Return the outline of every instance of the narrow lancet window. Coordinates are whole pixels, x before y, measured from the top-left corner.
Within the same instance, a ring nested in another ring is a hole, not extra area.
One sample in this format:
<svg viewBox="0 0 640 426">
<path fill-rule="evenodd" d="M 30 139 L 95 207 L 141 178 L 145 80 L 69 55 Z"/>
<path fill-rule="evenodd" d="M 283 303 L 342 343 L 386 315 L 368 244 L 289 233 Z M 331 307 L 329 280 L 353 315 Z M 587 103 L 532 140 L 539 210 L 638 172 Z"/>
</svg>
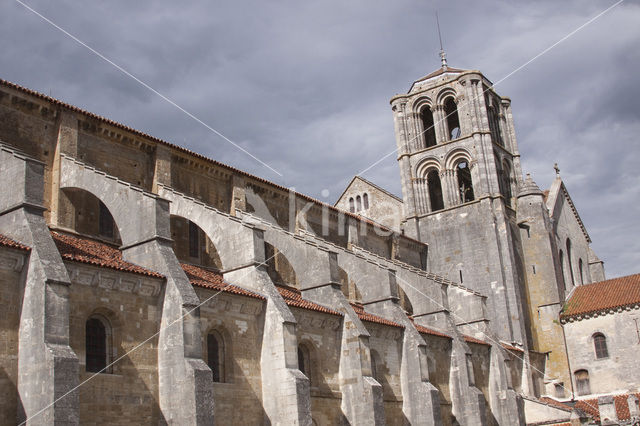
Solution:
<svg viewBox="0 0 640 426">
<path fill-rule="evenodd" d="M 87 320 L 85 327 L 85 345 L 86 367 L 86 372 L 107 372 L 104 371 L 108 364 L 108 340 L 107 327 L 103 321 L 97 318 L 93 317 Z"/>
<path fill-rule="evenodd" d="M 220 335 L 216 332 L 210 332 L 207 337 L 207 363 L 212 372 L 214 382 L 224 382 L 224 343 Z"/>
<path fill-rule="evenodd" d="M 369 204 L 368 195 L 366 192 L 364 195 L 363 193 L 363 207 L 366 211 L 369 207 Z"/>
<path fill-rule="evenodd" d="M 474 200 L 474 194 L 471 173 L 468 162 L 462 161 L 457 164 L 456 170 L 460 202 L 463 203 L 469 202 Z"/>
<path fill-rule="evenodd" d="M 308 349 L 303 345 L 298 345 L 298 367 L 301 372 L 308 378 L 311 383 L 311 379 L 312 381 L 311 372 L 310 357 Z"/>
<path fill-rule="evenodd" d="M 448 97 L 444 102 L 446 120 L 448 131 L 448 139 L 450 140 L 459 138 L 461 134 L 459 119 L 457 108 L 457 106 L 453 98 L 454 97 Z"/>
<path fill-rule="evenodd" d="M 433 116 L 432 112 L 428 106 L 422 110 L 420 115 L 423 127 L 423 136 L 424 144 L 425 148 L 431 147 L 436 145 L 436 138 L 434 122 Z"/>
<path fill-rule="evenodd" d="M 511 171 L 509 165 L 504 161 L 500 172 L 501 176 L 500 187 L 501 185 L 501 192 L 505 199 L 507 205 L 511 205 L 512 194 L 511 181 Z"/>
<path fill-rule="evenodd" d="M 566 251 L 568 263 L 569 271 L 570 273 L 571 283 L 574 287 L 575 285 L 575 281 L 574 274 L 572 266 L 571 246 L 571 242 L 570 239 L 567 239 L 566 244 Z"/>
<path fill-rule="evenodd" d="M 199 241 L 199 229 L 197 225 L 189 220 L 189 256 L 195 258 L 199 257 L 200 242 Z"/>
<path fill-rule="evenodd" d="M 99 235 L 108 238 L 114 238 L 114 221 L 107 207 L 100 201 L 99 204 Z"/>
<path fill-rule="evenodd" d="M 435 211 L 442 210 L 444 207 L 443 196 L 442 192 L 441 181 L 437 170 L 431 170 L 427 175 L 427 183 L 429 194 L 431 211 L 434 212 Z"/>
<path fill-rule="evenodd" d="M 606 358 L 608 357 L 608 350 L 606 341 L 606 337 L 601 333 L 596 333 L 593 337 L 594 344 L 596 356 L 597 359 Z"/>
</svg>

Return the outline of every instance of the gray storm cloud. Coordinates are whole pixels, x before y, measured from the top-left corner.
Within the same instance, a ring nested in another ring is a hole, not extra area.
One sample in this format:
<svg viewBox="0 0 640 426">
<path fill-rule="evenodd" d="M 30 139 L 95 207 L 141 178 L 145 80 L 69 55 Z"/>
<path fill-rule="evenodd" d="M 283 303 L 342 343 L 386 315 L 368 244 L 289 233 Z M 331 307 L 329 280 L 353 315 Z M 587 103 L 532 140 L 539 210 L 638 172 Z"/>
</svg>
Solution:
<svg viewBox="0 0 640 426">
<path fill-rule="evenodd" d="M 434 14 L 438 9 L 450 65 L 479 70 L 496 82 L 615 2 L 485 2 L 482 7 L 470 7 L 464 2 L 337 2 L 212 2 L 168 3 L 119 1 L 87 3 L 33 0 L 29 5 L 284 174 L 278 176 L 215 135 L 12 0 L 0 4 L 0 77 L 45 93 L 243 169 L 332 203 L 353 176 L 396 148 L 388 99 L 395 94 L 407 91 L 412 81 L 438 68 L 438 45 Z M 640 179 L 637 170 L 640 159 L 640 88 L 636 71 L 640 66 L 640 6 L 626 1 L 495 87 L 500 94 L 511 97 L 523 167 L 543 187 L 548 187 L 554 175 L 552 165 L 556 162 L 594 242 L 595 251 L 605 260 L 609 277 L 639 272 L 640 244 L 635 236 L 640 215 Z M 394 154 L 366 172 L 366 177 L 397 194 L 401 186 Z M 321 196 L 322 189 L 329 189 L 329 197 Z"/>
</svg>

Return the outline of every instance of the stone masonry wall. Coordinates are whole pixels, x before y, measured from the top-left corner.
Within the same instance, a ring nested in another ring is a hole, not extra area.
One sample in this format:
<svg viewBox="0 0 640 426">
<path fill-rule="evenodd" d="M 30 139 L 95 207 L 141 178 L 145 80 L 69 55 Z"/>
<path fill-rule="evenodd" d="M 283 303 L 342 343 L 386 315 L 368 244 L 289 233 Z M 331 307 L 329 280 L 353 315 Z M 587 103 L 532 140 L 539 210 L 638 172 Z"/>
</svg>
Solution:
<svg viewBox="0 0 640 426">
<path fill-rule="evenodd" d="M 85 354 L 85 323 L 93 314 L 105 319 L 111 327 L 111 338 L 109 363 L 126 354 L 125 358 L 117 363 L 105 373 L 98 375 L 79 387 L 80 424 L 132 424 L 144 417 L 154 423 L 164 420 L 158 406 L 157 337 L 144 341 L 157 333 L 160 321 L 158 306 L 161 281 L 152 282 L 155 294 L 146 296 L 118 290 L 116 286 L 119 281 L 126 280 L 135 283 L 141 280 L 139 276 L 75 263 L 66 262 L 71 277 L 73 289 L 70 293 L 71 312 L 70 317 L 70 345 L 79 357 L 79 382 L 83 382 L 95 374 L 86 371 Z"/>
<path fill-rule="evenodd" d="M 612 313 L 603 313 L 597 316 L 570 321 L 566 321 L 563 325 L 565 331 L 571 368 L 573 373 L 578 370 L 584 369 L 588 371 L 591 394 L 596 394 L 637 391 L 640 380 L 640 373 L 637 367 L 638 354 L 640 350 L 640 340 L 637 327 L 640 322 L 640 310 L 634 308 L 617 310 Z M 602 333 L 606 339 L 608 356 L 597 359 L 592 335 L 596 333 Z M 573 385 L 576 392 L 575 375 L 572 375 Z"/>
<path fill-rule="evenodd" d="M 2 314 L 0 314 L 0 359 L 0 391 L 3 396 L 0 400 L 0 418 L 8 420 L 17 419 L 17 412 L 19 401 L 19 397 L 17 389 L 18 369 L 18 330 L 20 319 L 20 299 L 21 291 L 20 287 L 22 270 L 25 264 L 25 257 L 29 254 L 21 250 L 0 247 L 0 306 L 2 306 Z"/>
</svg>

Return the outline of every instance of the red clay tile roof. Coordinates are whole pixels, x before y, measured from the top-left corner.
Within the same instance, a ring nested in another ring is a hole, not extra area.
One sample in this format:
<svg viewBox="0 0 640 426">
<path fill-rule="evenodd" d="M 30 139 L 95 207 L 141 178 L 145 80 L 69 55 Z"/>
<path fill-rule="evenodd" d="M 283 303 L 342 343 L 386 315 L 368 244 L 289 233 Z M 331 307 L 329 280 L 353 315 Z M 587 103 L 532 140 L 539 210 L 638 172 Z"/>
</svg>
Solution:
<svg viewBox="0 0 640 426">
<path fill-rule="evenodd" d="M 510 345 L 506 343 L 502 342 L 501 344 L 503 348 L 507 349 L 508 350 L 516 351 L 520 352 L 524 352 L 524 350 L 520 348 Z"/>
<path fill-rule="evenodd" d="M 299 290 L 293 287 L 282 285 L 275 285 L 287 305 L 300 308 L 329 314 L 339 316 L 343 316 L 343 314 L 341 313 L 310 301 L 303 299 Z"/>
<path fill-rule="evenodd" d="M 572 407 L 559 401 L 557 401 L 551 398 L 544 396 L 546 397 L 541 397 L 540 396 L 539 401 L 543 403 L 554 407 L 560 409 L 567 411 L 572 411 Z"/>
<path fill-rule="evenodd" d="M 0 234 L 0 246 L 2 246 L 21 250 L 25 251 L 29 251 L 32 249 L 31 248 L 15 241 L 5 236 Z"/>
<path fill-rule="evenodd" d="M 590 314 L 623 307 L 636 305 L 640 304 L 640 274 L 626 276 L 591 284 L 583 285 L 576 287 L 566 304 L 561 314 L 561 318 L 564 319 L 580 315 Z"/>
<path fill-rule="evenodd" d="M 193 286 L 222 291 L 229 293 L 266 300 L 263 296 L 228 283 L 224 282 L 222 274 L 204 268 L 199 266 L 189 264 L 181 263 L 181 266 Z"/>
<path fill-rule="evenodd" d="M 598 398 L 592 399 L 580 400 L 576 402 L 575 407 L 592 416 L 595 421 L 600 421 L 600 415 L 598 405 Z M 614 395 L 614 403 L 617 414 L 619 420 L 629 420 L 631 416 L 629 411 L 627 399 L 630 394 Z M 640 398 L 640 393 L 636 393 L 635 396 Z"/>
<path fill-rule="evenodd" d="M 128 126 L 72 105 L 30 89 L 8 81 L 0 79 L 0 86 L 4 86 L 27 94 L 49 102 L 55 105 L 86 116 L 100 121 L 106 124 L 134 134 L 138 136 L 149 140 L 172 148 L 212 164 L 216 166 L 224 168 L 232 172 L 248 177 L 257 181 L 274 187 L 287 193 L 292 193 L 299 197 L 318 205 L 340 213 L 380 228 L 385 231 L 394 232 L 388 228 L 366 219 L 354 213 L 339 209 L 329 204 L 325 203 L 307 195 L 293 191 L 291 189 L 223 163 L 212 159 L 183 147 L 174 144 L 140 131 Z M 423 245 L 427 245 L 425 243 L 414 239 L 404 235 L 399 235 L 401 237 Z"/>
<path fill-rule="evenodd" d="M 408 315 L 408 317 L 418 332 L 425 334 L 452 339 L 452 337 L 448 335 L 432 329 L 415 323 L 414 318 Z"/>
<path fill-rule="evenodd" d="M 360 319 L 360 320 L 399 328 L 405 328 L 404 326 L 376 315 L 366 312 L 363 305 L 358 303 L 350 302 L 351 306 Z"/>
<path fill-rule="evenodd" d="M 482 340 L 467 335 L 463 335 L 464 341 L 469 343 L 473 343 L 482 345 L 491 346 L 490 344 Z"/>
<path fill-rule="evenodd" d="M 74 261 L 93 265 L 128 272 L 135 273 L 157 278 L 164 278 L 164 276 L 155 272 L 131 263 L 127 262 L 122 259 L 122 253 L 117 248 L 101 242 L 86 237 L 74 236 L 53 231 L 51 233 L 55 243 L 61 255 L 64 260 Z"/>
</svg>

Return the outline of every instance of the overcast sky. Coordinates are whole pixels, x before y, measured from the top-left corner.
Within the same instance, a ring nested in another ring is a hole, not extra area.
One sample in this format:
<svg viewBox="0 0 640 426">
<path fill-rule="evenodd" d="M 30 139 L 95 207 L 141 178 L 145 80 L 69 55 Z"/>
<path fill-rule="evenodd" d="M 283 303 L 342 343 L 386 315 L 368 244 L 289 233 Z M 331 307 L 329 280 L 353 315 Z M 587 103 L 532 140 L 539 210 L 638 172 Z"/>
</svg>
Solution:
<svg viewBox="0 0 640 426">
<path fill-rule="evenodd" d="M 408 90 L 412 82 L 440 66 L 434 12 L 438 11 L 450 66 L 480 70 L 495 83 L 615 3 L 611 1 L 487 2 L 429 1 L 295 1 L 175 2 L 113 1 L 87 2 L 28 0 L 24 2 L 281 173 L 277 175 L 13 0 L 4 0 L 0 6 L 0 77 L 70 103 L 331 203 L 335 200 L 353 176 L 396 148 L 389 97 Z M 558 161 L 563 179 L 592 238 L 595 251 L 604 260 L 608 278 L 640 272 L 640 172 L 640 78 L 640 4 L 626 0 L 496 86 L 497 92 L 511 98 L 523 168 L 545 190 L 554 178 L 553 164 Z M 401 178 L 394 154 L 364 174 L 366 178 L 399 195 Z"/>
</svg>

